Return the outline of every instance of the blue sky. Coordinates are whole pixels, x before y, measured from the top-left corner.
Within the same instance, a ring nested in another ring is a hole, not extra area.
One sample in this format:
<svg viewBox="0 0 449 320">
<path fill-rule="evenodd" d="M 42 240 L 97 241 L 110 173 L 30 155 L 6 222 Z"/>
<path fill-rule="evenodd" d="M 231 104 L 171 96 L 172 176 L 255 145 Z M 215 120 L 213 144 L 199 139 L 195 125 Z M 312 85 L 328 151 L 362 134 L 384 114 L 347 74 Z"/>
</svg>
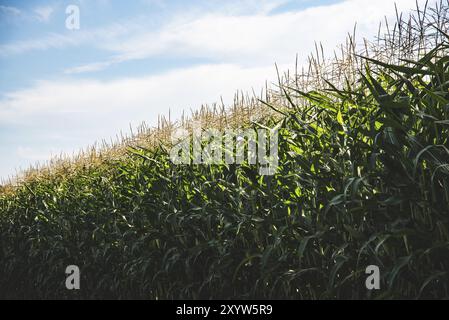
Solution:
<svg viewBox="0 0 449 320">
<path fill-rule="evenodd" d="M 142 0 L 129 1 L 115 0 L 36 0 L 18 1 L 0 0 L 0 178 L 5 178 L 37 161 L 41 162 L 61 153 L 70 154 L 99 140 L 113 138 L 116 134 L 144 121 L 151 125 L 156 123 L 158 114 L 167 114 L 169 109 L 175 118 L 183 111 L 198 108 L 201 104 L 219 101 L 221 97 L 229 104 L 236 90 L 259 92 L 266 80 L 275 82 L 275 62 L 284 70 L 292 67 L 297 53 L 303 63 L 316 42 L 321 40 L 328 53 L 332 52 L 358 22 L 358 36 L 370 38 L 376 34 L 378 25 L 385 15 L 390 20 L 394 15 L 393 1 L 389 0 L 198 0 L 194 1 Z M 80 11 L 80 30 L 66 29 L 67 5 L 77 5 Z M 415 7 L 415 0 L 396 0 L 399 9 L 407 11 Z"/>
</svg>

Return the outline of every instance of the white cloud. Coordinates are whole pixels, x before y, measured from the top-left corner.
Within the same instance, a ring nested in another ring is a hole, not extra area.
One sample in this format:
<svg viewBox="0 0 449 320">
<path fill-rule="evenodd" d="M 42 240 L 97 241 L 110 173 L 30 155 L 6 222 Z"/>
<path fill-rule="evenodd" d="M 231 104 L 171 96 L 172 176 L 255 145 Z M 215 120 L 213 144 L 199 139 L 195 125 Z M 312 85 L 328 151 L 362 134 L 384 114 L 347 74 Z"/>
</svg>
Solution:
<svg viewBox="0 0 449 320">
<path fill-rule="evenodd" d="M 125 39 L 111 39 L 101 44 L 102 48 L 110 51 L 114 54 L 113 58 L 70 68 L 65 72 L 74 73 L 97 71 L 112 65 L 132 60 L 144 59 L 162 55 L 166 55 L 201 58 L 250 65 L 270 64 L 274 62 L 284 63 L 293 60 L 297 52 L 304 58 L 313 49 L 315 41 L 320 42 L 330 51 L 343 42 L 348 32 L 352 30 L 357 21 L 358 36 L 370 38 L 376 33 L 380 21 L 386 16 L 391 19 L 395 17 L 394 4 L 389 0 L 347 0 L 343 2 L 327 6 L 313 7 L 305 10 L 276 14 L 267 14 L 264 10 L 252 15 L 207 14 L 191 18 L 182 17 L 165 25 L 160 31 L 143 31 Z M 407 11 L 415 7 L 415 0 L 396 0 L 398 9 Z M 267 12 L 280 4 L 276 1 L 271 8 L 266 2 Z M 420 4 L 426 0 L 418 0 Z"/>
<path fill-rule="evenodd" d="M 88 45 L 109 51 L 112 57 L 101 61 L 94 61 L 85 65 L 68 67 L 64 72 L 73 73 L 99 71 L 115 64 L 167 54 L 212 59 L 222 62 L 271 63 L 292 60 L 297 52 L 304 56 L 312 50 L 315 41 L 322 41 L 327 49 L 332 49 L 340 43 L 357 21 L 359 35 L 369 37 L 375 35 L 379 23 L 385 16 L 394 18 L 394 3 L 390 0 L 348 0 L 332 5 L 312 7 L 308 9 L 283 13 L 271 14 L 272 10 L 283 4 L 284 0 L 265 1 L 246 0 L 237 4 L 233 1 L 220 5 L 220 10 L 196 11 L 174 14 L 174 18 L 154 31 L 154 26 L 150 28 L 143 17 L 133 21 L 118 22 L 111 25 L 94 29 L 85 29 L 75 33 L 50 34 L 40 39 L 32 39 L 0 45 L 0 57 L 32 50 L 41 50 Z M 407 11 L 415 7 L 415 0 L 395 0 L 398 9 Z M 43 20 L 52 12 L 51 7 L 38 8 Z M 422 4 L 426 0 L 417 0 Z"/>
<path fill-rule="evenodd" d="M 126 129 L 129 123 L 136 125 L 144 120 L 153 124 L 158 114 L 166 114 L 170 107 L 173 115 L 180 115 L 182 110 L 195 109 L 203 103 L 209 103 L 220 100 L 220 96 L 230 103 L 235 92 L 240 89 L 250 91 L 254 88 L 258 90 L 264 85 L 266 78 L 275 78 L 275 66 L 251 68 L 244 68 L 230 64 L 219 64 L 217 65 L 205 65 L 176 70 L 158 75 L 135 78 L 128 78 L 111 81 L 79 80 L 44 81 L 29 89 L 17 91 L 7 94 L 5 99 L 0 101 L 0 124 L 21 124 L 41 126 L 47 131 L 52 132 L 51 126 L 59 126 L 65 119 L 70 119 L 69 127 L 84 127 L 83 121 L 87 118 L 99 128 L 106 128 L 109 135 L 120 129 Z"/>
<path fill-rule="evenodd" d="M 54 11 L 54 8 L 50 6 L 45 6 L 43 7 L 39 7 L 34 9 L 35 14 L 37 19 L 42 22 L 48 22 L 50 19 Z"/>
<path fill-rule="evenodd" d="M 66 74 L 77 74 L 82 73 L 93 72 L 103 70 L 116 63 L 120 62 L 121 61 L 116 59 L 112 59 L 108 61 L 107 61 L 92 63 L 75 67 L 68 68 L 63 72 Z"/>
</svg>

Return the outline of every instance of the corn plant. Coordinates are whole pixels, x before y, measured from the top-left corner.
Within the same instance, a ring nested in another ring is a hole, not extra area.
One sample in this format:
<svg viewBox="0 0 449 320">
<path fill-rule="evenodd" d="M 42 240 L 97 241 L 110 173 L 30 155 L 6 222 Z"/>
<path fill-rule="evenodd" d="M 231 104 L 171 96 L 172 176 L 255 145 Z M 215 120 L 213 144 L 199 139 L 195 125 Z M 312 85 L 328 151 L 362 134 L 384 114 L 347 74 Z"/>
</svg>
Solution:
<svg viewBox="0 0 449 320">
<path fill-rule="evenodd" d="M 174 165 L 165 144 L 147 146 L 135 141 L 126 142 L 122 156 L 104 156 L 98 161 L 67 164 L 57 171 L 28 177 L 13 187 L 9 186 L 0 191 L 0 298 L 143 299 L 442 299 L 449 298 L 449 39 L 447 33 L 447 8 L 442 1 L 438 11 L 418 12 L 418 38 L 392 36 L 404 31 L 402 23 L 384 40 L 391 45 L 391 59 L 387 61 L 378 55 L 352 52 L 351 77 L 320 77 L 321 84 L 314 89 L 295 79 L 285 79 L 275 94 L 261 103 L 269 111 L 263 120 L 249 124 L 253 129 L 278 126 L 279 130 L 279 168 L 274 176 L 260 176 L 257 166 L 248 164 Z M 82 290 L 70 291 L 65 288 L 65 266 L 77 264 L 82 272 Z M 378 265 L 381 271 L 381 290 L 367 290 L 365 269 L 368 265 Z M 437 16 L 439 24 L 427 24 L 435 33 L 423 33 L 425 22 Z M 405 54 L 404 48 L 420 48 Z M 411 27 L 409 35 L 416 35 Z"/>
</svg>

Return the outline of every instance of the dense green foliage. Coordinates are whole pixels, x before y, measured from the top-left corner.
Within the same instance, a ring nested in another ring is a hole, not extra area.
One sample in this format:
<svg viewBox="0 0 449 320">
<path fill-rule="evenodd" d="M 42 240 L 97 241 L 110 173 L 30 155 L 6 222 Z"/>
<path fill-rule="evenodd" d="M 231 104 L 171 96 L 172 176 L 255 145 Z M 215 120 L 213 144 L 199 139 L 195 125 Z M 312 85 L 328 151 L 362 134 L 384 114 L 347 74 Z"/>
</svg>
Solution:
<svg viewBox="0 0 449 320">
<path fill-rule="evenodd" d="M 173 165 L 163 147 L 152 150 L 131 147 L 126 158 L 106 162 L 101 166 L 85 167 L 70 175 L 55 175 L 46 180 L 30 180 L 12 194 L 0 195 L 0 298 L 120 298 L 168 299 L 175 298 L 287 298 L 291 299 L 358 298 L 449 298 L 449 60 L 446 44 L 442 44 L 418 61 L 395 67 L 370 60 L 357 84 L 342 90 L 303 93 L 295 88 L 284 88 L 285 101 L 291 101 L 289 106 L 270 106 L 285 113 L 281 120 L 267 121 L 266 126 L 280 126 L 279 168 L 275 176 L 259 176 L 257 165 Z M 81 268 L 81 291 L 68 291 L 65 287 L 65 266 L 76 264 Z M 381 273 L 381 290 L 368 291 L 365 286 L 365 269 L 370 264 L 379 265 Z M 309 101 L 298 106 L 299 97 Z"/>
</svg>

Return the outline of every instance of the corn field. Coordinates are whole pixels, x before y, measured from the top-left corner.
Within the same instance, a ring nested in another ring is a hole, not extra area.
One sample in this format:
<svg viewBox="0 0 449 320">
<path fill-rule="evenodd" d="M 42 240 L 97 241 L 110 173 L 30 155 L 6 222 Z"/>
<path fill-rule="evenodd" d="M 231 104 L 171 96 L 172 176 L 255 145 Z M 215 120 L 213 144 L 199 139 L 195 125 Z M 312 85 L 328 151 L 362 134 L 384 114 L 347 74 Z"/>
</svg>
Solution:
<svg viewBox="0 0 449 320">
<path fill-rule="evenodd" d="M 75 159 L 59 159 L 45 167 L 34 169 L 0 188 L 0 298 L 133 299 L 449 299 L 449 66 L 448 1 L 442 1 L 434 8 L 418 8 L 408 19 L 399 14 L 396 26 L 380 28 L 378 41 L 357 46 L 352 35 L 333 60 L 327 60 L 318 52 L 311 56 L 309 69 L 279 76 L 279 87 L 262 98 L 237 99 L 233 109 L 207 108 L 178 125 L 187 125 L 194 120 L 225 127 L 242 125 L 255 128 L 279 128 L 279 166 L 274 176 L 260 176 L 257 166 L 246 163 L 239 165 L 174 165 L 169 158 L 169 134 L 176 124 L 162 120 L 159 128 L 142 130 L 119 144 L 89 151 Z M 65 267 L 74 264 L 81 269 L 81 290 L 70 291 L 65 288 Z M 381 290 L 367 290 L 365 268 L 370 265 L 379 265 Z"/>
</svg>

